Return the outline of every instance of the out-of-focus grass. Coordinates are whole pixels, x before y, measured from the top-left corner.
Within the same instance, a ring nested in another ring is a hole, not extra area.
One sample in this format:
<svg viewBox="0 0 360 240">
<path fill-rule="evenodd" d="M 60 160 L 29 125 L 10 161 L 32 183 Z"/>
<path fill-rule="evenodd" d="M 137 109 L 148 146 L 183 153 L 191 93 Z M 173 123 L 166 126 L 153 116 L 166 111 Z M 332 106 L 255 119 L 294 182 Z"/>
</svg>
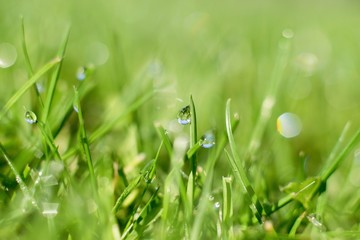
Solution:
<svg viewBox="0 0 360 240">
<path fill-rule="evenodd" d="M 189 160 L 179 140 L 190 138 L 188 126 L 178 126 L 175 119 L 179 110 L 190 103 L 188 98 L 192 94 L 196 108 L 197 126 L 195 139 L 191 139 L 191 148 L 207 130 L 213 130 L 217 137 L 215 147 L 225 132 L 225 103 L 228 98 L 232 98 L 232 109 L 240 115 L 240 123 L 233 135 L 232 151 L 235 147 L 251 185 L 265 208 L 287 197 L 279 189 L 291 182 L 306 184 L 308 177 L 317 176 L 324 166 L 347 121 L 353 122 L 339 149 L 341 151 L 359 126 L 360 88 L 360 31 L 357 26 L 360 21 L 360 4 L 355 1 L 254 1 L 193 2 L 145 1 L 26 1 L 0 1 L 0 44 L 6 42 L 14 45 L 17 51 L 17 60 L 12 67 L 0 69 L 0 107 L 2 114 L 0 121 L 0 141 L 7 155 L 0 157 L 0 238 L 12 238 L 16 236 L 39 237 L 53 234 L 63 238 L 116 238 L 117 234 L 127 237 L 155 236 L 159 233 L 196 239 L 195 232 L 205 238 L 216 234 L 220 237 L 258 237 L 293 234 L 308 236 L 346 237 L 359 232 L 359 179 L 356 173 L 359 169 L 359 150 L 351 151 L 327 182 L 326 189 L 318 198 L 312 199 L 308 210 L 295 200 L 271 215 L 264 212 L 265 223 L 260 225 L 253 221 L 247 200 L 243 200 L 240 185 L 236 177 L 231 184 L 221 179 L 234 174 L 223 149 L 198 149 Z M 281 35 L 284 29 L 291 29 L 294 35 L 271 114 L 255 137 L 261 141 L 258 150 L 251 154 L 251 161 L 247 161 L 251 142 L 265 96 L 269 93 Z M 42 202 L 59 202 L 58 215 L 49 220 L 23 202 L 25 197 L 17 186 L 14 173 L 7 164 L 6 157 L 21 176 L 42 209 Z M 302 120 L 302 133 L 293 139 L 284 138 L 276 132 L 276 118 L 284 112 L 294 112 Z M 44 90 L 40 96 L 50 108 L 48 113 L 42 107 L 33 89 L 25 85 L 29 77 L 28 63 L 22 51 L 23 40 L 20 15 L 24 20 L 26 44 L 34 75 Z M 54 72 L 59 65 L 40 76 L 35 74 L 61 51 L 69 27 L 70 32 L 59 76 Z M 46 164 L 50 164 L 49 171 L 57 180 L 57 185 L 48 186 L 45 182 L 36 183 L 37 177 Z M 215 198 L 214 202 L 226 201 L 226 218 L 221 218 L 211 202 L 201 207 L 201 203 L 208 200 L 203 191 Z M 24 120 L 25 110 L 33 110 L 41 121 L 46 114 L 46 121 L 37 126 L 27 124 Z M 83 122 L 79 125 L 77 115 L 71 110 L 75 97 L 73 85 L 78 88 Z M 76 74 L 81 65 L 90 69 L 88 78 L 81 82 L 76 79 Z M 95 177 L 99 198 L 94 196 L 90 179 Z M 63 162 L 54 155 L 55 149 L 45 144 L 54 141 Z M 194 172 L 194 159 L 197 159 L 198 176 L 191 180 L 190 172 Z M 155 180 L 146 178 L 151 168 L 156 168 Z M 199 232 L 197 216 L 207 219 Z M 116 212 L 111 211 L 120 196 L 124 197 Z M 86 165 L 90 158 L 93 162 L 94 174 Z M 213 174 L 207 169 L 209 158 L 214 168 Z M 54 91 L 48 90 L 54 78 Z M 24 85 L 27 91 L 16 94 Z M 154 158 L 157 164 L 146 165 Z M 321 222 L 323 227 L 316 226 L 315 220 Z M 179 144 L 181 149 L 172 149 Z M 193 191 L 185 193 L 187 187 Z M 16 97 L 16 101 L 6 104 Z"/>
</svg>

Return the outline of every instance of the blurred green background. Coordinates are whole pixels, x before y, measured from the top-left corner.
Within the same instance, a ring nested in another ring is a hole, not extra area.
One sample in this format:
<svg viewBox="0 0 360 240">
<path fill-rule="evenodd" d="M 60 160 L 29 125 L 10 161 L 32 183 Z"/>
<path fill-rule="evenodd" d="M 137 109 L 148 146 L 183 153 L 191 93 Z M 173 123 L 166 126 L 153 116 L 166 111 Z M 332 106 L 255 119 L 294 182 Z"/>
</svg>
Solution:
<svg viewBox="0 0 360 240">
<path fill-rule="evenodd" d="M 72 87 L 76 82 L 76 71 L 81 66 L 92 64 L 96 67 L 93 79 L 95 86 L 84 102 L 87 122 L 90 132 L 108 115 L 124 107 L 124 102 L 150 86 L 158 91 L 153 100 L 143 106 L 137 116 L 140 120 L 138 142 L 139 151 L 153 156 L 158 143 L 153 123 L 160 122 L 166 126 L 170 126 L 179 109 L 188 104 L 189 94 L 193 95 L 197 109 L 199 128 L 200 133 L 213 128 L 222 130 L 224 126 L 225 104 L 227 98 L 232 98 L 232 109 L 240 114 L 241 122 L 236 136 L 240 154 L 244 154 L 253 130 L 264 97 L 267 91 L 277 55 L 278 45 L 283 29 L 291 29 L 294 33 L 290 60 L 280 87 L 280 95 L 265 133 L 261 152 L 258 157 L 264 161 L 260 166 L 264 169 L 271 165 L 278 172 L 268 178 L 274 177 L 274 188 L 292 181 L 316 174 L 335 143 L 345 123 L 350 120 L 357 128 L 360 119 L 360 1 L 338 1 L 192 1 L 123 1 L 84 1 L 43 1 L 0 0 L 0 43 L 11 43 L 17 50 L 17 60 L 14 66 L 0 70 L 0 104 L 4 103 L 27 79 L 25 64 L 21 48 L 21 25 L 20 16 L 24 17 L 27 44 L 33 67 L 37 69 L 54 57 L 69 26 L 71 30 L 66 56 L 56 97 L 60 99 L 62 94 L 72 91 Z M 301 134 L 293 139 L 285 139 L 276 132 L 276 118 L 284 112 L 292 112 L 298 115 L 303 125 Z M 352 163 L 348 162 L 331 182 L 330 192 L 335 196 L 351 171 Z M 225 159 L 218 163 L 218 176 L 225 175 L 230 172 Z M 349 194 L 360 185 L 352 175 L 353 185 L 347 185 Z M 112 148 L 123 142 L 114 138 Z M 299 154 L 305 154 L 307 161 L 303 163 Z M 29 107 L 25 99 L 22 105 Z M 129 151 L 126 146 L 124 152 Z"/>
</svg>

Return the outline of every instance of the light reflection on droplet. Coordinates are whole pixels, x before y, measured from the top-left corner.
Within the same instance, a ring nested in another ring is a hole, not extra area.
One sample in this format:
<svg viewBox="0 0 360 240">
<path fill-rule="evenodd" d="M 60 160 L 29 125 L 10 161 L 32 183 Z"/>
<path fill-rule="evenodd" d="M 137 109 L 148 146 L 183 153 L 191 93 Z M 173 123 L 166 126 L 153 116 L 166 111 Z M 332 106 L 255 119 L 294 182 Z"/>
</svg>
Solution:
<svg viewBox="0 0 360 240">
<path fill-rule="evenodd" d="M 1 43 L 0 46 L 0 68 L 7 68 L 13 65 L 16 61 L 17 57 L 17 53 L 16 49 L 12 44 L 6 43 Z"/>
<path fill-rule="evenodd" d="M 283 137 L 287 138 L 291 138 L 295 137 L 299 135 L 302 129 L 302 126 L 300 118 L 296 115 L 292 113 L 284 113 L 278 117 L 277 122 L 277 130 Z"/>
<path fill-rule="evenodd" d="M 186 125 L 190 123 L 191 119 L 190 107 L 189 105 L 185 107 L 180 110 L 177 116 L 178 119 L 178 123 L 182 125 Z"/>
<path fill-rule="evenodd" d="M 51 218 L 55 217 L 58 213 L 58 211 L 59 203 L 51 203 L 43 202 L 42 205 L 42 212 L 43 216 L 50 218 Z"/>
<path fill-rule="evenodd" d="M 214 146 L 215 144 L 215 136 L 213 132 L 211 131 L 207 132 L 206 132 L 202 138 L 202 141 L 201 146 L 204 148 L 210 148 Z"/>
<path fill-rule="evenodd" d="M 216 202 L 215 204 L 214 202 L 214 207 L 217 211 L 219 209 L 221 205 L 220 202 Z"/>
<path fill-rule="evenodd" d="M 213 201 L 214 200 L 214 196 L 212 195 L 211 195 L 208 197 L 209 201 Z"/>
</svg>

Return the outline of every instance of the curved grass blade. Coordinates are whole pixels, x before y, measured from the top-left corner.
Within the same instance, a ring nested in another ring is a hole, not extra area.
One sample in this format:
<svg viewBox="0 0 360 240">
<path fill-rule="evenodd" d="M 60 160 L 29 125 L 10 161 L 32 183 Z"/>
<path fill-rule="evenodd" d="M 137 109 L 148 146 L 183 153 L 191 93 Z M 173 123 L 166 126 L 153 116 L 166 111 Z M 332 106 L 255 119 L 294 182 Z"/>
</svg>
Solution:
<svg viewBox="0 0 360 240">
<path fill-rule="evenodd" d="M 10 109 L 20 98 L 30 87 L 38 81 L 40 77 L 46 73 L 53 67 L 61 61 L 61 58 L 57 57 L 45 65 L 27 81 L 8 101 L 1 110 L 0 113 L 0 121 Z"/>
<path fill-rule="evenodd" d="M 239 156 L 236 150 L 236 144 L 233 136 L 231 124 L 230 108 L 230 104 L 231 100 L 229 98 L 226 105 L 226 128 L 228 136 L 230 148 L 232 153 L 232 156 L 225 150 L 227 156 L 232 169 L 235 176 L 238 180 L 244 192 L 248 198 L 250 202 L 250 207 L 253 212 L 259 223 L 262 223 L 262 218 L 263 208 L 262 206 L 247 177 L 244 169 L 241 165 L 241 161 Z"/>
</svg>

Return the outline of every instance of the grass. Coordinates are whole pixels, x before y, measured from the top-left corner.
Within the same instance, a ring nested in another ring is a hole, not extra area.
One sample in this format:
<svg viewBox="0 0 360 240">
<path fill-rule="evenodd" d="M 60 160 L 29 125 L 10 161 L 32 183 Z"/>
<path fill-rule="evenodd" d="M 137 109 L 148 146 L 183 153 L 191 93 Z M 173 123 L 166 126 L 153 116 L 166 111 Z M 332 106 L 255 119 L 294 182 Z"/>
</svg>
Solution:
<svg viewBox="0 0 360 240">
<path fill-rule="evenodd" d="M 222 3 L 168 2 L 159 0 L 153 3 L 120 1 L 67 3 L 62 1 L 27 3 L 1 2 L 0 14 L 5 18 L 0 22 L 1 42 L 9 42 L 17 48 L 16 64 L 0 70 L 0 146 L 0 239 L 280 239 L 356 239 L 360 237 L 359 146 L 360 139 L 359 90 L 359 32 L 351 26 L 360 19 L 358 13 L 359 4 L 348 1 L 336 3 L 303 1 L 262 3 L 261 7 L 253 3 L 226 1 Z M 276 129 L 277 117 L 285 112 L 295 113 L 302 120 L 302 132 L 294 138 L 284 138 Z M 6 56 L 0 50 L 0 61 L 6 60 Z"/>
</svg>

